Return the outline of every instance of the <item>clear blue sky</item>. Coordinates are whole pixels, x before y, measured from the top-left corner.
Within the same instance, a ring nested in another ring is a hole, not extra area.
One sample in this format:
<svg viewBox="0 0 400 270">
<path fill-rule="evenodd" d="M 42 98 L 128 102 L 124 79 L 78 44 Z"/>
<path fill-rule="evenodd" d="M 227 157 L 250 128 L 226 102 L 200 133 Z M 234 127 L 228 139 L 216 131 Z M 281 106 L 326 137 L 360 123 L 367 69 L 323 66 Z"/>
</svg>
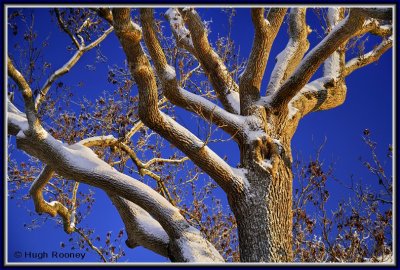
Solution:
<svg viewBox="0 0 400 270">
<path fill-rule="evenodd" d="M 362 131 L 367 128 L 371 130 L 374 140 L 379 143 L 378 153 L 381 157 L 385 156 L 387 147 L 392 141 L 392 50 L 383 55 L 379 61 L 353 73 L 346 81 L 348 90 L 347 99 L 343 105 L 335 109 L 311 114 L 302 120 L 292 142 L 294 154 L 299 153 L 306 159 L 315 152 L 315 148 L 327 137 L 327 143 L 324 149 L 322 158 L 328 162 L 335 161 L 335 176 L 343 181 L 350 179 L 350 175 L 366 178 L 370 175 L 358 159 L 360 156 L 369 157 L 369 151 L 362 141 Z M 8 260 L 13 262 L 18 261 L 42 261 L 25 258 L 15 258 L 15 252 L 35 252 L 70 251 L 69 246 L 61 250 L 59 242 L 68 242 L 68 237 L 55 222 L 50 219 L 38 228 L 28 231 L 23 225 L 30 222 L 34 216 L 30 216 L 27 210 L 34 211 L 32 200 L 24 201 L 8 200 Z M 86 65 L 93 64 L 94 51 L 87 53 L 62 81 L 71 86 L 76 99 L 85 96 L 92 99 L 105 90 L 110 92 L 114 90 L 107 80 L 107 67 L 115 64 L 122 65 L 125 58 L 117 39 L 113 33 L 101 45 L 102 52 L 108 59 L 107 64 L 95 64 L 96 71 L 87 70 Z M 35 30 L 38 35 L 38 43 L 48 38 L 49 43 L 44 56 L 55 68 L 63 65 L 71 55 L 65 48 L 70 42 L 69 38 L 59 30 L 55 22 L 51 20 L 48 9 L 31 9 L 35 15 Z M 90 215 L 84 222 L 95 229 L 96 233 L 104 236 L 107 231 L 111 231 L 115 234 L 124 227 L 115 209 L 102 191 L 96 190 L 96 202 Z M 250 51 L 253 33 L 249 9 L 237 9 L 231 37 L 240 48 L 240 56 L 245 59 Z M 212 19 L 210 39 L 215 40 L 218 34 L 223 35 L 227 33 L 228 25 L 227 15 L 219 10 L 209 8 L 199 10 L 200 15 L 207 21 Z M 284 23 L 273 46 L 262 89 L 266 88 L 267 80 L 273 68 L 274 58 L 287 44 L 287 25 Z M 131 250 L 126 248 L 126 255 L 121 261 L 137 262 L 144 261 L 166 261 L 166 259 L 142 248 Z M 231 165 L 239 160 L 237 147 L 233 143 L 229 143 L 227 148 L 227 144 L 217 144 L 213 147 L 218 154 L 229 156 Z M 332 206 L 339 200 L 348 196 L 342 187 L 332 182 L 330 185 Z M 12 48 L 15 43 L 22 43 L 21 35 L 14 36 L 9 33 L 8 38 L 9 53 L 17 60 L 20 55 Z M 190 129 L 196 130 L 191 117 L 182 111 L 178 110 L 180 122 Z M 311 10 L 307 19 L 313 29 L 320 27 Z M 85 261 L 98 261 L 98 256 L 93 252 L 86 252 Z M 312 48 L 319 40 L 317 34 L 313 32 L 309 37 Z M 365 46 L 367 51 L 372 48 L 376 39 L 371 37 Z M 16 105 L 22 110 L 22 100 L 20 96 L 16 98 Z M 19 153 L 15 156 L 21 161 L 28 158 L 25 154 Z M 75 87 L 78 81 L 84 81 L 84 87 L 79 88 Z M 157 14 L 164 13 L 166 9 L 156 9 Z M 20 31 L 24 31 L 24 24 L 19 24 Z M 386 167 L 391 171 L 391 163 Z M 30 14 L 25 9 L 24 14 Z M 224 194 L 219 194 L 223 200 Z"/>
</svg>

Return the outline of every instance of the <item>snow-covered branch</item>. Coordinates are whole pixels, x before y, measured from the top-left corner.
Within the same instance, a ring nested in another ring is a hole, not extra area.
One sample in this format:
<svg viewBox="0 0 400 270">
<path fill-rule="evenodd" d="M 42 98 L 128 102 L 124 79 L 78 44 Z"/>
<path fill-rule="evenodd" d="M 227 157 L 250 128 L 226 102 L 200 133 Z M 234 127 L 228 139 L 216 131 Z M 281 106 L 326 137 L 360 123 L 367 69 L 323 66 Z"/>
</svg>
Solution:
<svg viewBox="0 0 400 270">
<path fill-rule="evenodd" d="M 339 47 L 338 50 L 334 51 L 326 60 L 324 63 L 324 68 L 323 72 L 324 76 L 330 77 L 337 78 L 339 77 L 342 71 L 344 63 L 343 64 L 344 56 L 341 57 L 341 53 L 339 51 Z M 328 28 L 331 32 L 332 31 L 340 21 L 341 14 L 341 8 L 329 8 L 328 11 L 327 18 L 327 22 Z M 342 61 L 340 60 L 343 59 Z"/>
<path fill-rule="evenodd" d="M 282 108 L 287 105 L 292 98 L 302 89 L 323 62 L 340 46 L 350 38 L 363 27 L 364 19 L 362 12 L 359 9 L 355 8 L 350 10 L 349 15 L 343 20 L 313 49 L 306 55 L 292 75 L 276 92 L 271 98 L 271 107 L 277 109 Z"/>
<path fill-rule="evenodd" d="M 157 105 L 158 99 L 157 87 L 154 74 L 149 62 L 142 49 L 139 40 L 131 38 L 134 34 L 127 31 L 120 34 L 117 30 L 117 35 L 126 54 L 129 65 L 133 76 L 138 86 L 139 94 L 139 115 L 141 120 L 149 127 L 158 133 L 181 150 L 183 152 L 218 183 L 225 191 L 230 192 L 234 190 L 240 192 L 244 186 L 243 180 L 235 174 L 233 168 L 217 155 L 198 138 L 185 128 L 159 110 Z M 151 23 L 147 21 L 146 16 L 152 16 L 152 10 L 142 10 L 141 17 L 145 38 L 149 52 L 153 58 L 156 69 L 159 74 L 169 71 L 165 76 L 171 80 L 164 80 L 164 87 L 168 88 L 171 83 L 176 84 L 174 77 L 173 72 L 169 70 L 167 62 L 158 42 L 149 43 L 150 40 L 157 41 Z M 113 9 L 114 21 L 117 24 L 122 24 L 130 23 L 128 19 L 119 19 L 119 9 Z"/>
<path fill-rule="evenodd" d="M 169 23 L 171 28 L 171 30 L 176 40 L 177 45 L 180 46 L 188 51 L 194 55 L 196 55 L 196 51 L 193 45 L 193 44 L 189 30 L 186 28 L 185 23 L 180 13 L 177 8 L 170 8 L 165 12 L 165 16 Z"/>
<path fill-rule="evenodd" d="M 188 224 L 177 208 L 172 205 L 163 197 L 151 188 L 137 180 L 117 171 L 100 159 L 88 148 L 81 144 L 67 145 L 59 141 L 54 139 L 51 135 L 44 131 L 41 137 L 33 136 L 29 136 L 21 132 L 17 133 L 17 147 L 29 154 L 39 159 L 46 164 L 59 175 L 66 178 L 75 180 L 102 189 L 107 192 L 114 193 L 136 204 L 145 210 L 156 220 L 157 220 L 167 233 L 170 239 L 169 254 L 174 258 L 178 258 L 183 261 L 195 261 L 199 262 L 208 261 L 223 261 L 222 258 L 212 245 L 202 237 L 200 233 Z M 186 244 L 188 249 L 192 241 L 196 242 L 195 250 L 186 250 L 181 247 Z M 49 178 L 43 176 L 41 180 L 36 182 L 39 187 L 43 184 L 44 180 Z"/>
<path fill-rule="evenodd" d="M 219 99 L 226 110 L 232 113 L 240 114 L 238 87 L 228 70 L 223 61 L 213 49 L 209 43 L 207 35 L 208 35 L 207 31 L 200 17 L 193 8 L 180 8 L 179 11 L 183 16 L 184 21 L 187 25 L 190 32 L 192 42 L 196 52 L 195 56 L 200 63 L 203 69 L 207 75 Z"/>
<path fill-rule="evenodd" d="M 347 76 L 352 73 L 352 72 L 369 64 L 378 60 L 381 56 L 384 53 L 390 48 L 392 47 L 393 43 L 393 39 L 394 38 L 390 37 L 388 39 L 384 39 L 381 43 L 372 50 L 369 52 L 358 57 L 356 57 L 348 61 L 345 66 L 344 75 Z"/>
<path fill-rule="evenodd" d="M 291 8 L 289 16 L 289 40 L 285 48 L 282 52 L 277 55 L 276 59 L 276 63 L 272 72 L 267 90 L 267 95 L 273 94 L 292 73 L 301 60 L 305 53 L 309 47 L 309 43 L 306 36 L 310 33 L 310 30 L 306 23 L 305 17 L 306 13 L 306 8 Z"/>
<path fill-rule="evenodd" d="M 241 105 L 241 115 L 249 115 L 253 111 L 248 109 L 260 98 L 260 88 L 271 48 L 277 34 L 283 21 L 287 8 L 271 8 L 266 19 L 264 16 L 264 8 L 253 8 L 251 12 L 255 32 L 254 36 L 252 48 L 246 68 L 240 78 L 239 89 Z"/>
<path fill-rule="evenodd" d="M 118 196 L 113 193 L 109 193 L 108 195 L 117 209 L 124 223 L 128 237 L 125 243 L 128 247 L 133 248 L 140 245 L 163 256 L 168 257 L 168 249 L 169 239 L 168 235 L 157 220 L 156 220 L 147 212 L 137 205 L 123 198 Z"/>
</svg>

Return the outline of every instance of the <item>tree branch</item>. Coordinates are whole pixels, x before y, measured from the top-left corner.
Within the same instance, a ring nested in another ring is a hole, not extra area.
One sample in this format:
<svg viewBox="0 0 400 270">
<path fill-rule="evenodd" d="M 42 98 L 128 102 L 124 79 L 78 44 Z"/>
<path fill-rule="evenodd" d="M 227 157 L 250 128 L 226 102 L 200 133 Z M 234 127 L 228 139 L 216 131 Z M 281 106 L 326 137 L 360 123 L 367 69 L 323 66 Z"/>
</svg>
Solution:
<svg viewBox="0 0 400 270">
<path fill-rule="evenodd" d="M 155 191 L 146 185 L 117 171 L 101 160 L 88 148 L 78 143 L 73 145 L 68 146 L 55 139 L 45 131 L 42 137 L 38 137 L 21 134 L 17 135 L 17 147 L 23 150 L 32 156 L 36 157 L 46 164 L 52 169 L 47 169 L 35 183 L 31 193 L 36 195 L 38 191 L 50 177 L 50 172 L 53 170 L 61 176 L 96 187 L 100 188 L 107 192 L 112 192 L 136 204 L 148 212 L 152 217 L 158 221 L 167 233 L 170 239 L 169 253 L 172 258 L 182 261 L 223 261 L 222 258 L 212 245 L 206 240 L 201 235 L 195 228 L 191 227 L 177 209 L 164 198 Z M 65 211 L 54 202 L 57 211 L 64 211 L 59 214 L 64 215 Z M 189 245 L 193 240 L 197 243 L 196 247 Z M 50 212 L 55 209 L 49 209 Z"/>
<path fill-rule="evenodd" d="M 277 91 L 271 98 L 270 106 L 274 109 L 282 108 L 289 103 L 289 102 L 303 87 L 323 62 L 343 43 L 353 36 L 353 34 L 362 28 L 364 23 L 364 19 L 359 9 L 353 8 L 348 16 L 342 21 L 311 51 L 306 55 L 292 75 Z"/>
<path fill-rule="evenodd" d="M 232 113 L 239 114 L 239 102 L 238 87 L 236 83 L 232 78 L 224 63 L 214 50 L 210 46 L 207 36 L 207 32 L 200 17 L 194 9 L 184 8 L 179 8 L 179 13 L 183 14 L 183 18 L 188 27 L 194 47 L 196 51 L 195 55 L 209 79 L 219 99 L 227 111 Z"/>
<path fill-rule="evenodd" d="M 62 29 L 71 39 L 76 48 L 79 50 L 81 46 L 74 35 L 71 32 L 66 26 L 62 19 L 61 15 L 58 8 L 55 8 L 54 10 L 59 24 Z"/>
<path fill-rule="evenodd" d="M 276 63 L 273 70 L 271 74 L 270 80 L 267 89 L 267 95 L 273 94 L 292 73 L 300 62 L 309 47 L 309 43 L 307 37 L 310 32 L 310 30 L 306 23 L 306 8 L 291 8 L 289 16 L 289 40 L 285 48 L 282 52 L 277 55 L 276 59 Z"/>
<path fill-rule="evenodd" d="M 128 237 L 126 244 L 129 248 L 133 248 L 139 245 L 144 247 L 165 257 L 168 257 L 168 251 L 169 239 L 168 235 L 159 223 L 147 212 L 137 205 L 125 199 L 118 196 L 113 193 L 109 193 L 108 195 L 117 209 L 124 223 Z"/>
<path fill-rule="evenodd" d="M 286 8 L 271 8 L 266 19 L 264 17 L 264 8 L 253 8 L 251 11 L 254 28 L 255 31 L 252 48 L 246 68 L 240 78 L 239 90 L 240 96 L 240 106 L 242 115 L 249 115 L 253 111 L 248 109 L 260 98 L 260 89 L 262 78 L 263 78 L 270 51 L 273 43 L 281 25 L 286 12 Z"/>
<path fill-rule="evenodd" d="M 127 24 L 130 24 L 129 12 L 118 9 L 113 9 L 114 25 L 118 37 L 126 54 L 128 62 L 130 66 L 132 75 L 138 85 L 139 95 L 139 115 L 141 120 L 149 127 L 158 133 L 176 146 L 217 182 L 225 191 L 231 192 L 233 189 L 239 192 L 243 189 L 243 183 L 241 178 L 237 177 L 232 168 L 209 148 L 203 144 L 203 142 L 186 129 L 159 110 L 157 104 L 158 97 L 156 81 L 149 62 L 140 45 L 140 36 L 135 35 L 134 30 L 121 32 L 119 28 L 128 29 Z M 161 69 L 166 66 L 165 60 L 157 62 L 155 67 Z"/>
<path fill-rule="evenodd" d="M 347 62 L 344 71 L 344 76 L 348 76 L 349 75 L 354 71 L 367 65 L 379 60 L 379 59 L 386 51 L 392 47 L 392 43 L 393 43 L 392 37 L 385 39 L 377 46 L 374 49 L 367 53 L 358 57 L 352 59 Z"/>
<path fill-rule="evenodd" d="M 83 47 L 79 46 L 77 51 L 75 53 L 70 59 L 70 60 L 52 74 L 42 87 L 38 95 L 35 100 L 35 106 L 36 110 L 38 110 L 46 95 L 53 83 L 59 78 L 70 71 L 71 68 L 75 65 L 85 52 L 89 51 L 95 47 L 109 35 L 113 31 L 113 27 L 108 28 L 99 38 L 87 46 Z"/>
<path fill-rule="evenodd" d="M 26 81 L 22 74 L 16 69 L 8 55 L 7 65 L 8 75 L 14 80 L 22 94 L 24 102 L 25 110 L 30 130 L 36 132 L 41 128 L 39 121 L 37 117 L 33 99 L 32 91 L 29 85 Z"/>
<path fill-rule="evenodd" d="M 238 134 L 243 121 L 239 116 L 232 114 L 217 106 L 217 105 L 202 97 L 192 93 L 178 86 L 175 71 L 172 67 L 168 65 L 167 61 L 154 30 L 154 25 L 153 10 L 149 9 L 141 9 L 141 19 L 145 42 L 149 51 L 150 55 L 154 62 L 158 76 L 161 80 L 165 95 L 173 104 L 193 112 L 209 121 L 215 121 L 215 123 L 225 131 L 232 136 Z"/>
<path fill-rule="evenodd" d="M 71 223 L 71 214 L 67 207 L 66 207 L 61 203 L 57 201 L 53 201 L 49 203 L 45 201 L 43 197 L 42 190 L 52 177 L 54 173 L 54 171 L 51 167 L 46 165 L 40 174 L 35 180 L 32 184 L 29 192 L 34 202 L 36 212 L 40 214 L 43 213 L 47 213 L 53 217 L 54 217 L 58 214 L 62 217 L 64 226 L 64 231 L 69 234 L 75 230 L 75 227 L 73 223 Z"/>
</svg>

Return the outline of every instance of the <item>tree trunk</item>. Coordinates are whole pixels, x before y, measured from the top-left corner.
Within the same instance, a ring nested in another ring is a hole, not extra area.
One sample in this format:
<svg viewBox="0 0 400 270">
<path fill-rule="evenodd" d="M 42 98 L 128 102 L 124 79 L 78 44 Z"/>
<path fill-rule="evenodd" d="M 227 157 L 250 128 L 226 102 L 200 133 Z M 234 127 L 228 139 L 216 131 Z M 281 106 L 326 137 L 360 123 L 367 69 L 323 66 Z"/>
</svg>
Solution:
<svg viewBox="0 0 400 270">
<path fill-rule="evenodd" d="M 235 215 L 238 227 L 240 258 L 242 262 L 291 262 L 293 258 L 292 243 L 292 221 L 293 217 L 292 208 L 292 183 L 293 177 L 291 169 L 291 158 L 286 157 L 284 150 L 277 153 L 263 151 L 264 148 L 259 145 L 267 145 L 271 151 L 271 144 L 263 142 L 263 144 L 257 143 L 242 148 L 242 163 L 248 171 L 247 176 L 249 187 L 247 191 L 243 196 L 230 199 L 231 207 Z"/>
</svg>

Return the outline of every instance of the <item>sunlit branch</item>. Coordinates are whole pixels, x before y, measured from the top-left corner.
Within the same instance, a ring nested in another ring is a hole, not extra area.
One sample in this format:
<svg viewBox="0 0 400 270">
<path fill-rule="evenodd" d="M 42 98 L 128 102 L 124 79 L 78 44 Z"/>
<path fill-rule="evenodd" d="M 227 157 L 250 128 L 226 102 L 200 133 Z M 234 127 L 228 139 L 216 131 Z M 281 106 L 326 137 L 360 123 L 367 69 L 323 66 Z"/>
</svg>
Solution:
<svg viewBox="0 0 400 270">
<path fill-rule="evenodd" d="M 208 35 L 207 31 L 200 17 L 194 9 L 190 8 L 180 8 L 179 11 L 183 16 L 184 21 L 187 25 L 190 32 L 192 42 L 196 52 L 195 56 L 200 63 L 203 69 L 207 75 L 216 92 L 218 97 L 226 110 L 232 113 L 239 114 L 240 112 L 239 103 L 238 86 L 231 76 L 223 61 L 213 49 L 209 43 L 207 35 Z"/>
<path fill-rule="evenodd" d="M 99 255 L 103 262 L 107 262 L 107 260 L 104 256 L 102 252 L 95 246 L 94 246 L 92 242 L 89 238 L 83 231 L 82 229 L 75 227 L 75 232 L 77 232 L 86 242 L 92 250 L 93 250 Z"/>
<path fill-rule="evenodd" d="M 55 171 L 49 167 L 51 166 L 46 165 L 42 171 L 32 184 L 29 192 L 34 202 L 36 212 L 40 214 L 42 213 L 46 213 L 54 217 L 58 214 L 62 217 L 64 226 L 64 231 L 69 234 L 75 230 L 75 225 L 71 223 L 71 214 L 67 207 L 66 207 L 61 203 L 57 201 L 47 202 L 43 197 L 42 191 L 45 186 L 52 177 Z"/>
<path fill-rule="evenodd" d="M 306 55 L 292 75 L 277 91 L 272 97 L 271 107 L 275 109 L 282 108 L 287 105 L 290 100 L 301 90 L 318 68 L 339 46 L 353 36 L 353 34 L 362 28 L 364 23 L 364 18 L 361 12 L 357 8 L 351 9 L 350 14 L 338 25 L 311 51 Z"/>
<path fill-rule="evenodd" d="M 289 40 L 285 48 L 282 52 L 277 55 L 276 59 L 276 63 L 273 70 L 271 74 L 270 80 L 267 89 L 267 95 L 273 94 L 292 73 L 300 62 L 309 47 L 309 43 L 307 37 L 311 30 L 306 23 L 306 8 L 291 8 L 289 16 Z"/>
<path fill-rule="evenodd" d="M 36 115 L 36 111 L 33 98 L 32 91 L 29 85 L 26 81 L 22 74 L 16 69 L 11 60 L 9 56 L 7 60 L 7 65 L 8 75 L 14 80 L 22 94 L 24 102 L 26 114 L 30 130 L 34 131 L 38 131 L 41 127 Z"/>
<path fill-rule="evenodd" d="M 219 107 L 215 104 L 200 96 L 192 93 L 184 89 L 179 87 L 176 78 L 175 70 L 170 66 L 168 64 L 165 56 L 155 33 L 154 28 L 154 23 L 152 10 L 146 9 L 141 9 L 141 19 L 143 27 L 144 39 L 150 54 L 154 62 L 158 76 L 162 82 L 165 95 L 172 103 L 185 109 L 194 112 L 209 121 L 213 119 L 217 125 L 230 134 L 236 134 L 240 126 L 241 120 L 239 120 L 237 115 L 232 114 Z"/>
<path fill-rule="evenodd" d="M 378 60 L 386 51 L 392 47 L 392 43 L 393 43 L 392 37 L 389 38 L 384 40 L 377 46 L 374 49 L 369 52 L 358 57 L 356 57 L 350 60 L 346 63 L 346 66 L 344 72 L 344 76 L 348 76 L 349 75 L 354 71 L 367 65 Z"/>
<path fill-rule="evenodd" d="M 254 35 L 252 48 L 246 68 L 240 78 L 239 90 L 240 96 L 241 115 L 246 115 L 250 114 L 250 109 L 254 102 L 260 98 L 260 88 L 271 48 L 277 34 L 285 16 L 286 12 L 286 8 L 271 8 L 266 19 L 264 16 L 264 8 L 253 8 L 251 12 L 255 33 Z"/>
</svg>

